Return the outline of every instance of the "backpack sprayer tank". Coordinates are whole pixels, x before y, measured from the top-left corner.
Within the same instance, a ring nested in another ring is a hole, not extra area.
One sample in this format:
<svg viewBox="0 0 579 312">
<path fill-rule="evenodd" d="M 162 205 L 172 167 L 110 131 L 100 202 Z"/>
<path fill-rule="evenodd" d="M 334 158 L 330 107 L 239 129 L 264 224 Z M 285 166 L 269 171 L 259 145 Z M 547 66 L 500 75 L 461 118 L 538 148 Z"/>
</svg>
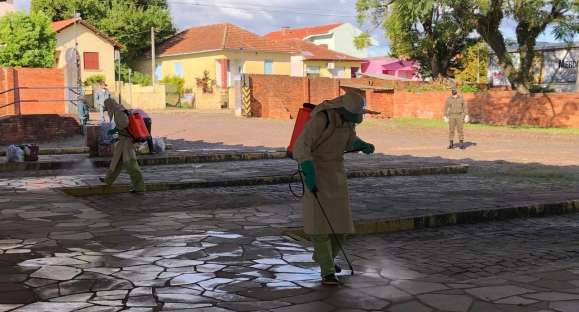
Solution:
<svg viewBox="0 0 579 312">
<path fill-rule="evenodd" d="M 128 131 L 133 139 L 134 142 L 146 142 L 151 136 L 144 122 L 144 120 L 141 114 L 127 111 L 128 118 L 129 120 L 129 124 Z"/>
<path fill-rule="evenodd" d="M 295 143 L 301 134 L 305 125 L 310 119 L 311 113 L 316 106 L 312 104 L 308 103 L 304 103 L 302 108 L 300 108 L 297 116 L 292 135 L 290 143 L 287 149 L 287 156 L 293 159 L 293 150 Z"/>
</svg>

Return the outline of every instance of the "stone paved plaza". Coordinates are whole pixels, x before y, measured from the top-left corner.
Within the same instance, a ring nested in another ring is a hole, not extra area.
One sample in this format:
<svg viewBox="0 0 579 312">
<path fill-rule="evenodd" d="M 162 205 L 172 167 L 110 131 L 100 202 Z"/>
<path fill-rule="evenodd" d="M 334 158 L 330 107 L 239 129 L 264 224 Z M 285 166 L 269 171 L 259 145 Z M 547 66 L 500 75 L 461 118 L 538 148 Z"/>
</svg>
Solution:
<svg viewBox="0 0 579 312">
<path fill-rule="evenodd" d="M 402 312 L 574 312 L 579 311 L 579 214 L 519 219 L 353 236 L 344 245 L 354 265 L 355 275 L 346 270 L 342 274 L 345 285 L 335 288 L 321 286 L 319 279 L 319 270 L 313 261 L 311 244 L 292 231 L 302 225 L 301 203 L 290 193 L 288 184 L 201 188 L 153 192 L 137 195 L 127 193 L 78 197 L 66 195 L 60 188 L 94 185 L 106 169 L 93 167 L 89 163 L 70 169 L 8 172 L 0 173 L 0 311 L 49 312 L 57 311 L 108 312 L 209 311 L 340 312 L 379 311 Z M 470 167 L 468 173 L 456 174 L 358 178 L 349 180 L 352 208 L 356 222 L 399 219 L 474 211 L 487 211 L 579 200 L 579 181 L 576 169 L 567 163 L 521 164 L 508 157 L 510 150 L 495 159 L 455 159 L 442 152 L 435 157 L 413 153 L 409 155 L 348 155 L 347 166 L 349 171 L 383 168 L 403 168 L 467 163 Z M 222 181 L 259 176 L 291 175 L 295 170 L 295 162 L 288 160 L 265 160 L 187 164 L 143 167 L 147 182 Z M 123 174 L 119 183 L 127 183 L 127 177 Z M 294 183 L 293 188 L 300 192 L 300 184 Z"/>
</svg>

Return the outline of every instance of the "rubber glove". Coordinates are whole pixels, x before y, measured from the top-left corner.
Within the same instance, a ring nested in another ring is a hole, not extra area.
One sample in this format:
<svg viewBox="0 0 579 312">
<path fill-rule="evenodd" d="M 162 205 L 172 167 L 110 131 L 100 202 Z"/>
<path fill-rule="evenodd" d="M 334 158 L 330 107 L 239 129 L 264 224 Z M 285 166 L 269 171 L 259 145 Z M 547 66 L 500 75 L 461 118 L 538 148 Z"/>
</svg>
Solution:
<svg viewBox="0 0 579 312">
<path fill-rule="evenodd" d="M 366 154 L 373 154 L 375 150 L 375 149 L 374 145 L 366 142 L 360 139 L 357 139 L 353 144 L 352 146 L 353 150 L 359 150 Z"/>
<path fill-rule="evenodd" d="M 107 131 L 107 135 L 111 136 L 117 133 L 118 133 L 118 129 L 116 128 L 112 128 L 114 129 L 110 129 Z"/>
<path fill-rule="evenodd" d="M 448 123 L 449 121 L 448 117 L 446 116 L 443 117 L 445 123 Z"/>
<path fill-rule="evenodd" d="M 465 123 L 469 123 L 470 122 L 470 118 L 469 115 L 465 115 L 464 120 Z"/>
<path fill-rule="evenodd" d="M 303 173 L 305 180 L 305 184 L 309 191 L 313 193 L 317 192 L 317 186 L 315 169 L 313 161 L 309 160 L 306 160 L 300 164 L 300 168 Z"/>
</svg>

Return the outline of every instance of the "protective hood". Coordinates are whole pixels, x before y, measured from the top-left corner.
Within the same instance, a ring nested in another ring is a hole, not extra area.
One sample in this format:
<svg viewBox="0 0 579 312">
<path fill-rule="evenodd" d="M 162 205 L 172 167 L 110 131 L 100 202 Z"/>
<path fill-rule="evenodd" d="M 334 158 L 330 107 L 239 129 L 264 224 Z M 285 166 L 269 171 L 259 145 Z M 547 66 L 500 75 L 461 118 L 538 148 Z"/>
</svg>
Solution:
<svg viewBox="0 0 579 312">
<path fill-rule="evenodd" d="M 349 92 L 332 100 L 327 100 L 318 105 L 312 112 L 312 117 L 316 114 L 327 110 L 343 108 L 349 112 L 355 114 L 365 114 L 364 105 L 364 99 L 361 95 L 351 92 Z"/>
</svg>

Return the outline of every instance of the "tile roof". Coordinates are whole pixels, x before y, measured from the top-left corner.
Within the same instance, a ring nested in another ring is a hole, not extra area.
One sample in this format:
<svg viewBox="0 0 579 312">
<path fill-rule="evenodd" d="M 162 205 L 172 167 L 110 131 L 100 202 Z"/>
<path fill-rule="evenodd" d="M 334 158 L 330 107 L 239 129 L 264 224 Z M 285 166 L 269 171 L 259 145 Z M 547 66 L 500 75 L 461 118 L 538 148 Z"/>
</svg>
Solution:
<svg viewBox="0 0 579 312">
<path fill-rule="evenodd" d="M 76 20 L 82 25 L 89 29 L 97 35 L 105 40 L 110 42 L 110 43 L 117 48 L 122 48 L 123 45 L 108 36 L 99 30 L 94 26 L 82 20 L 83 19 L 70 18 L 70 19 L 52 22 L 52 26 L 53 30 L 57 33 L 75 24 Z"/>
<path fill-rule="evenodd" d="M 190 28 L 176 35 L 160 45 L 158 49 L 160 57 L 167 56 L 226 50 L 239 50 L 241 49 L 253 51 L 272 52 L 278 52 L 292 54 L 302 54 L 306 60 L 327 60 L 362 61 L 360 59 L 330 50 L 324 47 L 316 45 L 312 43 L 297 39 L 283 40 L 273 40 L 265 38 L 235 25 L 229 24 L 215 24 Z"/>
<path fill-rule="evenodd" d="M 232 24 L 214 24 L 203 26 L 190 28 L 176 35 L 159 46 L 159 56 L 165 56 L 203 52 L 225 50 L 237 50 L 241 49 L 274 52 L 291 52 L 291 50 L 286 44 L 266 39 L 256 34 Z"/>
<path fill-rule="evenodd" d="M 354 57 L 338 52 L 329 49 L 325 47 L 314 44 L 310 42 L 304 41 L 300 39 L 290 39 L 282 41 L 292 48 L 292 52 L 295 54 L 299 54 L 303 55 L 305 60 L 309 60 L 330 61 L 357 61 L 362 62 L 363 60 L 359 58 Z"/>
<path fill-rule="evenodd" d="M 336 23 L 332 24 L 318 26 L 299 28 L 283 28 L 279 31 L 271 32 L 263 36 L 266 38 L 274 40 L 295 39 L 304 39 L 310 36 L 315 35 L 319 35 L 326 34 L 332 30 L 344 24 L 342 23 Z"/>
</svg>

